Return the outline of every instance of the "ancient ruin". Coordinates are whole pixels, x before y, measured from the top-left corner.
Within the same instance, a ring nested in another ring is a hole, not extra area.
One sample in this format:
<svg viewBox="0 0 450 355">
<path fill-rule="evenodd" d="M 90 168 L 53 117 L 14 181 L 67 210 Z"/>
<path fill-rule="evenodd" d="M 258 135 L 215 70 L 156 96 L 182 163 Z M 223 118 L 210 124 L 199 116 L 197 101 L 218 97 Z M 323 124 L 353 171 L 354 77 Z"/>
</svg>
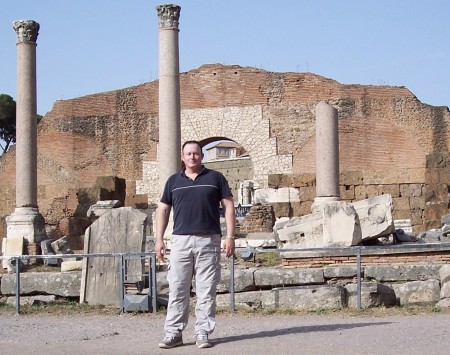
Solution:
<svg viewBox="0 0 450 355">
<path fill-rule="evenodd" d="M 388 263 L 430 260 L 438 265 L 450 263 L 450 247 L 430 251 L 427 247 L 413 252 L 390 247 L 395 243 L 421 241 L 446 242 L 450 226 L 448 222 L 450 173 L 449 134 L 450 113 L 448 107 L 433 107 L 421 102 L 406 87 L 359 85 L 345 85 L 313 73 L 279 73 L 235 65 L 207 64 L 186 73 L 179 73 L 178 40 L 180 6 L 161 5 L 157 7 L 160 33 L 160 80 L 132 87 L 56 102 L 36 129 L 31 123 L 35 114 L 35 50 L 38 26 L 34 21 L 17 23 L 19 71 L 19 75 L 18 102 L 18 129 L 29 133 L 28 138 L 18 137 L 17 144 L 0 159 L 0 237 L 7 241 L 23 230 L 16 221 L 25 213 L 35 234 L 18 236 L 27 243 L 11 245 L 5 241 L 1 251 L 23 249 L 27 254 L 41 253 L 41 239 L 65 240 L 75 252 L 109 252 L 103 245 L 88 243 L 103 236 L 122 214 L 133 215 L 110 235 L 122 251 L 151 249 L 152 229 L 152 216 L 159 198 L 162 184 L 168 176 L 179 169 L 179 154 L 181 141 L 196 139 L 204 145 L 221 140 L 233 141 L 243 148 L 247 155 L 235 159 L 215 160 L 205 164 L 223 172 L 229 180 L 238 205 L 239 219 L 237 247 L 262 247 L 284 249 L 282 267 L 299 271 L 281 270 L 271 280 L 272 271 L 243 271 L 239 276 L 246 280 L 241 291 L 274 287 L 269 293 L 251 295 L 263 306 L 282 299 L 288 307 L 293 298 L 307 294 L 322 294 L 335 305 L 342 306 L 354 303 L 355 253 L 349 252 L 338 257 L 322 251 L 315 253 L 301 248 L 327 248 L 382 244 L 378 258 L 372 258 L 371 249 L 366 253 L 365 280 L 369 283 L 379 276 L 375 266 Z M 97 296 L 96 284 L 88 281 L 103 273 L 93 264 L 93 277 L 83 269 L 83 278 L 71 275 L 69 285 L 82 286 L 81 299 L 104 302 L 108 295 Z M 368 294 L 387 295 L 379 304 L 389 305 L 404 292 L 397 286 L 368 284 Z M 438 268 L 433 268 L 425 281 L 433 292 L 426 302 L 439 302 L 438 279 L 447 277 L 448 269 L 440 276 Z M 130 249 L 126 239 L 129 223 L 137 234 Z M 1 286 L 2 293 L 10 292 L 12 281 L 4 276 Z M 285 295 L 285 284 L 308 287 Z M 449 298 L 447 288 L 442 287 L 441 299 Z M 115 275 L 107 285 L 117 288 Z M 347 286 L 331 285 L 336 279 Z M 415 276 L 405 281 L 424 281 Z M 118 303 L 116 295 L 106 302 Z M 70 290 L 71 297 L 81 296 Z"/>
</svg>

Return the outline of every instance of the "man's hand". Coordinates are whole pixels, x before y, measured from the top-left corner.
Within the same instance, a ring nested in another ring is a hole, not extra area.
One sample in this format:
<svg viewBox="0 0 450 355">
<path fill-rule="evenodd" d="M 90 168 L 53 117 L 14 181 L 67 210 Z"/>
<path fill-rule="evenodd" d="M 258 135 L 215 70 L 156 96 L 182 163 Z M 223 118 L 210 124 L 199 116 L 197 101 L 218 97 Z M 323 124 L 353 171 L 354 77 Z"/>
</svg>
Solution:
<svg viewBox="0 0 450 355">
<path fill-rule="evenodd" d="M 235 243 L 234 239 L 230 238 L 225 238 L 225 239 L 223 242 L 222 248 L 226 253 L 226 257 L 230 257 L 234 254 L 235 248 Z"/>
<path fill-rule="evenodd" d="M 155 249 L 156 257 L 162 261 L 165 261 L 165 245 L 164 241 L 157 240 L 155 245 Z"/>
</svg>

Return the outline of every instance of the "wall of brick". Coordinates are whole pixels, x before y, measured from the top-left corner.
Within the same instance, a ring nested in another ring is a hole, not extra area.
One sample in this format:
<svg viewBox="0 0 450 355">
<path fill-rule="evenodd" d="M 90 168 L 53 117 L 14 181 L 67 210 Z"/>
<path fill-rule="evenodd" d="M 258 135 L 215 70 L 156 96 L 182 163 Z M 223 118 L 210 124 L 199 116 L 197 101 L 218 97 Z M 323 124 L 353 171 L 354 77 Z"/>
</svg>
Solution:
<svg viewBox="0 0 450 355">
<path fill-rule="evenodd" d="M 385 255 L 381 253 L 378 255 L 365 255 L 361 256 L 361 265 L 376 265 L 421 264 L 450 264 L 450 251 L 437 251 L 439 252 L 429 251 L 431 252 L 413 253 L 405 253 L 394 255 Z M 320 257 L 291 258 L 282 260 L 283 267 L 288 268 L 292 268 L 305 267 L 309 268 L 329 266 L 350 265 L 357 265 L 357 260 L 356 256 L 341 256 L 337 257 L 325 256 Z"/>
<path fill-rule="evenodd" d="M 408 208 L 418 210 L 422 208 L 423 191 L 438 193 L 438 187 L 425 189 L 427 169 L 426 156 L 435 152 L 448 153 L 450 113 L 447 107 L 433 107 L 422 103 L 405 87 L 347 85 L 310 73 L 274 73 L 254 68 L 211 64 L 181 74 L 182 140 L 195 139 L 206 142 L 222 138 L 231 139 L 243 145 L 249 153 L 253 170 L 253 178 L 263 187 L 267 187 L 269 174 L 287 174 L 302 175 L 315 173 L 315 105 L 324 99 L 339 110 L 340 159 L 341 171 L 358 172 L 361 183 L 344 183 L 342 189 L 349 200 L 377 193 L 380 189 L 399 190 L 397 201 L 399 216 Z M 38 126 L 38 163 L 39 207 L 44 217 L 53 218 L 54 200 L 65 199 L 69 190 L 93 187 L 98 176 L 114 176 L 124 179 L 129 193 L 134 196 L 130 201 L 143 201 L 139 196 L 148 195 L 147 203 L 154 203 L 159 198 L 158 183 L 158 80 L 138 86 L 66 100 L 57 101 Z M 2 159 L 0 170 L 0 237 L 5 236 L 4 217 L 14 211 L 15 153 L 13 147 Z M 414 217 L 416 223 L 421 218 L 435 221 L 444 210 L 445 200 L 439 208 L 430 199 L 426 217 Z M 399 189 L 410 184 L 421 185 L 422 196 L 404 196 Z M 300 214 L 308 209 L 309 197 L 291 209 L 293 214 Z M 306 197 L 314 194 L 312 186 L 303 186 L 301 193 Z"/>
</svg>

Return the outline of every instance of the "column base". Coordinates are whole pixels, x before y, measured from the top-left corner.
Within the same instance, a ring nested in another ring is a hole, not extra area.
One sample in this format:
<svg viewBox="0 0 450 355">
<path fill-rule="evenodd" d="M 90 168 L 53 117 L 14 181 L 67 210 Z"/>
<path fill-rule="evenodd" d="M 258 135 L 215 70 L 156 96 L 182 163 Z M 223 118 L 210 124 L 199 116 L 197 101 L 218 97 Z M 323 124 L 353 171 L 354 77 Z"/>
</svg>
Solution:
<svg viewBox="0 0 450 355">
<path fill-rule="evenodd" d="M 322 211 L 324 205 L 327 203 L 341 200 L 340 196 L 329 196 L 327 197 L 316 197 L 313 202 L 311 208 L 311 212 L 314 213 Z"/>
<path fill-rule="evenodd" d="M 30 207 L 18 207 L 12 214 L 6 217 L 7 231 L 7 238 L 22 237 L 29 244 L 42 242 L 41 241 L 46 238 L 45 223 L 44 217 L 39 212 L 38 208 Z"/>
</svg>

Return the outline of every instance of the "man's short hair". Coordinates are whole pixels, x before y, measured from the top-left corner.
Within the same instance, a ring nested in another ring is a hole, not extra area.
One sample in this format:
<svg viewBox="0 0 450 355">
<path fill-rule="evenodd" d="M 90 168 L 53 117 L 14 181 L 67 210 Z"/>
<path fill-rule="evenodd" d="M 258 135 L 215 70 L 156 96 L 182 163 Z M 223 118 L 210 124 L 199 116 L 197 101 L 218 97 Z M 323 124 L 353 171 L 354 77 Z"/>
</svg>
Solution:
<svg viewBox="0 0 450 355">
<path fill-rule="evenodd" d="M 184 142 L 182 146 L 182 152 L 184 151 L 184 147 L 189 144 L 194 144 L 199 145 L 197 146 L 201 149 L 199 150 L 202 151 L 202 147 L 200 143 L 201 142 L 199 142 L 195 140 L 189 140 L 185 142 Z"/>
</svg>

